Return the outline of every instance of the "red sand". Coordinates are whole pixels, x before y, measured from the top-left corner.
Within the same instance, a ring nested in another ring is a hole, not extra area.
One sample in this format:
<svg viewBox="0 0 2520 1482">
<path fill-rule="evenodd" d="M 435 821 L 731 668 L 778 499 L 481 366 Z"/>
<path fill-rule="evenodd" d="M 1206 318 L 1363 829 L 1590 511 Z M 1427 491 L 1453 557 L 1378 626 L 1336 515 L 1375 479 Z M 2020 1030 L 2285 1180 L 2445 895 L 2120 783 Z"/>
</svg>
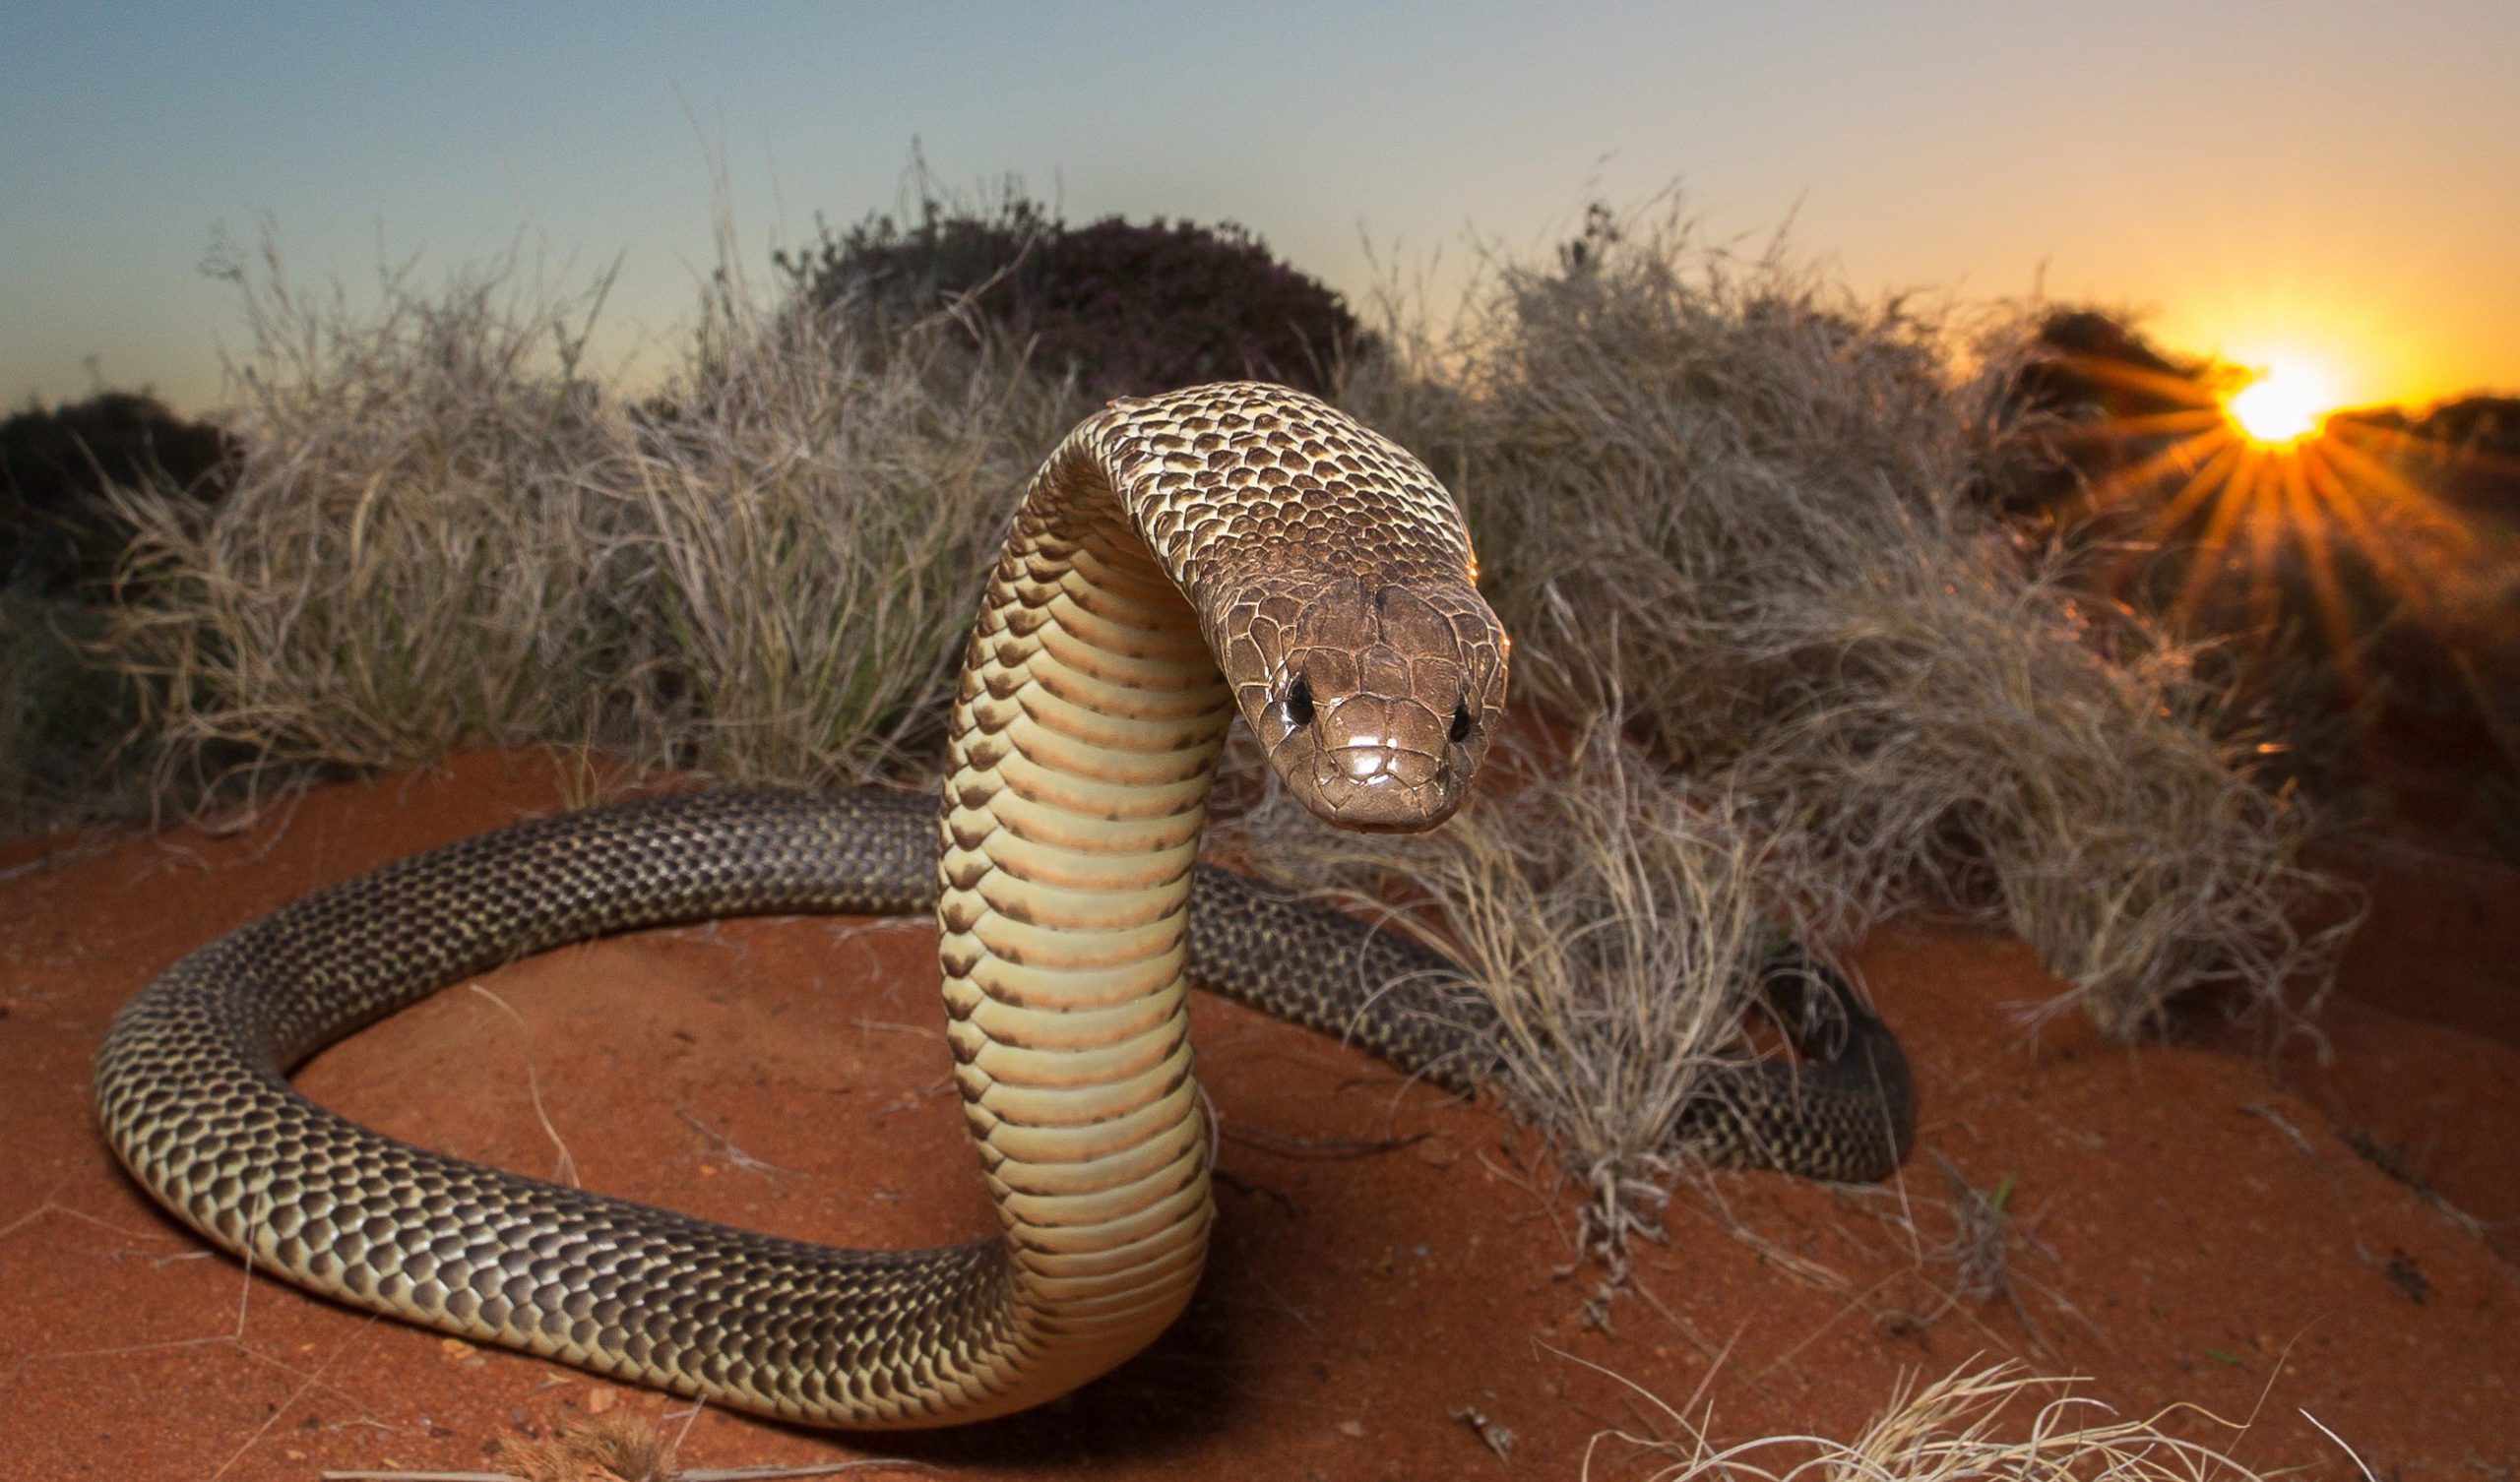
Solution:
<svg viewBox="0 0 2520 1482">
<path fill-rule="evenodd" d="M 1603 1271 L 1571 1261 L 1571 1193 L 1492 1108 L 1454 1104 L 1322 1039 L 1201 996 L 1201 1067 L 1226 1125 L 1221 1233 L 1200 1303 L 1156 1349 L 1050 1412 L 953 1433 L 858 1442 L 705 1411 L 687 1428 L 680 1463 L 719 1466 L 882 1454 L 922 1457 L 957 1474 L 1341 1478 L 1576 1474 L 1596 1431 L 1654 1422 L 1597 1364 L 1678 1405 L 1698 1393 L 1720 1440 L 1790 1430 L 1852 1437 L 1905 1375 L 2012 1356 L 2131 1413 L 2185 1400 L 2252 1427 L 2182 1426 L 2255 1465 L 2353 1475 L 2305 1408 L 2386 1478 L 2504 1478 L 2520 1460 L 2520 1269 L 2346 1144 L 2328 1111 L 2401 1152 L 2408 1171 L 2483 1214 L 2520 1216 L 2512 1045 L 2352 1002 L 2328 1019 L 2341 1064 L 2292 1093 L 2249 1058 L 2189 1046 L 2108 1047 L 2071 1021 L 2026 1032 L 2013 1011 L 2056 991 L 2019 944 L 1930 923 L 1880 932 L 1858 963 L 1919 1068 L 1923 1135 L 1900 1188 L 1860 1195 L 1747 1174 L 1681 1191 L 1601 1330 L 1584 1314 Z M 614 1408 L 661 1415 L 680 1404 L 343 1310 L 208 1256 L 121 1177 L 94 1131 L 88 1062 L 111 1013 L 155 973 L 219 931 L 355 870 L 558 804 L 550 766 L 513 755 L 307 796 L 293 814 L 220 839 L 187 830 L 85 852 L 50 838 L 0 849 L 0 1477 L 310 1478 L 321 1468 L 484 1469 L 498 1439 Z M 949 1094 L 925 930 L 841 919 L 757 921 L 643 935 L 546 955 L 446 994 L 321 1056 L 300 1078 L 309 1095 L 392 1134 L 545 1177 L 556 1162 L 535 1096 L 587 1186 L 795 1237 L 875 1247 L 969 1238 L 991 1224 Z M 1945 1161 L 1976 1190 L 2010 1189 L 2012 1295 L 1961 1300 L 1926 1325 L 1955 1279 Z M 2358 947 L 2357 982 L 2404 987 L 2433 972 L 2441 945 L 2418 932 L 2397 959 Z M 1516 1434 L 1509 1460 L 1490 1452 L 1466 1411 Z M 1597 1475 L 1645 1475 L 1616 1445 L 1596 1457 Z M 1717 1199 L 1772 1255 L 1722 1229 Z M 2513 917 L 2504 888 L 2485 919 Z"/>
</svg>

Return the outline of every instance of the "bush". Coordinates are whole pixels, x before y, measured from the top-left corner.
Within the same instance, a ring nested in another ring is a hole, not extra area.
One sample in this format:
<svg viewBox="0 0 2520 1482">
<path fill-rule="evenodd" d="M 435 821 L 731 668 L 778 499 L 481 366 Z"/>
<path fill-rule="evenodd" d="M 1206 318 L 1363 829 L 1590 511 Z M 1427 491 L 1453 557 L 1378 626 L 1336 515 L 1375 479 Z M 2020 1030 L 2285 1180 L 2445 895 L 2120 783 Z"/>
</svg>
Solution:
<svg viewBox="0 0 2520 1482">
<path fill-rule="evenodd" d="M 221 429 L 180 418 L 147 392 L 101 391 L 85 401 L 49 408 L 34 402 L 0 423 L 0 829 L 32 829 L 130 810 L 144 798 L 120 746 L 138 721 L 134 693 L 101 648 L 107 590 L 130 531 L 114 512 L 108 490 L 151 482 L 188 506 L 216 500 L 236 448 Z"/>
<path fill-rule="evenodd" d="M 46 592 L 65 592 L 109 579 L 128 532 L 110 518 L 101 495 L 106 487 L 157 478 L 207 502 L 216 500 L 220 488 L 215 476 L 236 452 L 232 441 L 217 426 L 180 418 L 148 392 L 101 391 L 86 401 L 48 409 L 34 402 L 0 423 L 0 579 L 31 581 Z"/>
<path fill-rule="evenodd" d="M 41 573 L 23 573 L 0 585 L 0 832 L 37 829 L 137 810 L 146 805 L 146 782 L 127 763 L 120 746 L 138 722 L 135 692 L 100 653 L 105 618 L 100 608 L 49 588 Z"/>
<path fill-rule="evenodd" d="M 2026 937 L 2108 1028 L 2127 1033 L 2185 987 L 2231 978 L 2269 1000 L 2317 973 L 2322 954 L 2285 926 L 2301 818 L 2236 768 L 2218 690 L 2147 626 L 2079 601 L 1961 496 L 2013 436 L 1992 379 L 1958 372 L 1947 326 L 1895 304 L 1861 305 L 1776 259 L 1743 264 L 1603 215 L 1548 268 L 1501 267 L 1452 340 L 1394 324 L 1396 350 L 1353 367 L 1350 404 L 1427 459 L 1460 495 L 1488 563 L 1486 588 L 1517 639 L 1516 691 L 1579 722 L 1607 712 L 1753 836 L 1772 908 L 1838 930 L 1919 898 L 1964 905 Z M 873 231 L 788 273 L 785 295 L 757 305 L 729 267 L 713 286 L 696 351 L 666 392 L 631 408 L 576 373 L 586 309 L 476 274 L 431 296 L 395 278 L 373 315 L 292 292 L 275 262 L 235 275 L 253 332 L 231 422 L 244 449 L 227 498 L 203 508 L 158 479 L 119 497 L 139 535 L 110 636 L 146 697 L 169 783 L 257 782 L 314 770 L 410 768 L 469 746 L 573 743 L 728 778 L 832 784 L 924 764 L 972 597 L 1024 479 L 1083 406 L 1036 374 L 989 320 L 888 309 L 884 278 L 843 291 L 840 263 L 953 266 L 1002 232 L 1054 232 L 1034 208 L 977 220 L 933 212 L 919 233 Z"/>
<path fill-rule="evenodd" d="M 614 746 L 627 755 L 730 780 L 824 784 L 931 768 L 941 759 L 945 708 L 982 584 L 1031 472 L 1086 408 L 1035 375 L 990 332 L 975 336 L 939 317 L 883 324 L 794 298 L 764 312 L 735 292 L 713 295 L 694 367 L 651 405 L 602 474 L 631 506 L 625 552 L 641 575 L 623 621 L 644 636 L 641 710 Z"/>
<path fill-rule="evenodd" d="M 462 278 L 433 296 L 389 274 L 373 315 L 352 311 L 341 294 L 298 291 L 268 245 L 259 268 L 235 260 L 222 266 L 244 308 L 248 349 L 229 369 L 229 425 L 241 448 L 226 498 L 204 507 L 155 479 L 115 496 L 135 534 L 112 635 L 127 669 L 144 684 L 153 726 L 177 792 L 331 769 L 373 771 L 426 765 L 457 749 L 590 735 L 628 649 L 606 606 L 622 576 L 612 550 L 621 508 L 590 477 L 608 452 L 608 412 L 598 389 L 547 358 L 555 341 L 567 359 L 569 304 L 510 292 L 500 269 Z"/>
<path fill-rule="evenodd" d="M 2028 325 L 2014 324 L 2000 333 L 1997 401 L 2012 434 L 1971 490 L 1977 499 L 2051 537 L 2063 525 L 2092 518 L 2094 487 L 2178 441 L 2143 419 L 2173 418 L 2211 404 L 2211 362 L 2174 359 L 2160 351 L 2126 317 L 2089 306 L 2049 307 Z"/>
<path fill-rule="evenodd" d="M 1233 223 L 1128 222 L 1116 216 L 1072 229 L 1009 182 L 995 207 L 979 209 L 943 202 L 922 175 L 919 218 L 914 226 L 878 215 L 835 236 L 827 227 L 817 248 L 777 257 L 801 302 L 825 311 L 842 306 L 890 322 L 927 318 L 950 308 L 984 324 L 1009 343 L 1028 346 L 1036 368 L 1051 376 L 1072 376 L 1088 402 L 1247 376 L 1320 393 L 1333 384 L 1342 358 L 1371 347 L 1341 296 L 1274 258 L 1260 239 Z"/>
</svg>

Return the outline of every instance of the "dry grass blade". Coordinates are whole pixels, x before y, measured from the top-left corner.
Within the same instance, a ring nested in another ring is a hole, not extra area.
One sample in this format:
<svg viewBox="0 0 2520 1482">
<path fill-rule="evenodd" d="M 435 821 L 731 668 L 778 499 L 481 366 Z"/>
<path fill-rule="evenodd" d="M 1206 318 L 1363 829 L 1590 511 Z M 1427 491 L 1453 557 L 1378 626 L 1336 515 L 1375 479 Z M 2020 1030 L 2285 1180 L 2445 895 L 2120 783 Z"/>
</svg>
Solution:
<svg viewBox="0 0 2520 1482">
<path fill-rule="evenodd" d="M 1918 1390 L 1904 1382 L 1884 1412 L 1851 1444 L 1814 1436 L 1772 1436 L 1720 1448 L 1682 1414 L 1657 1401 L 1669 1433 L 1650 1437 L 1614 1430 L 1594 1437 L 1581 1473 L 1588 1479 L 1606 1447 L 1619 1446 L 1668 1459 L 1654 1482 L 1952 1482 L 1983 1477 L 2047 1482 L 2262 1482 L 2259 1473 L 2216 1448 L 2172 1434 L 2161 1425 L 2173 1411 L 2139 1420 L 2114 1420 L 2099 1401 L 2069 1393 L 2072 1381 L 2038 1377 L 2012 1363 L 1956 1372 Z"/>
</svg>

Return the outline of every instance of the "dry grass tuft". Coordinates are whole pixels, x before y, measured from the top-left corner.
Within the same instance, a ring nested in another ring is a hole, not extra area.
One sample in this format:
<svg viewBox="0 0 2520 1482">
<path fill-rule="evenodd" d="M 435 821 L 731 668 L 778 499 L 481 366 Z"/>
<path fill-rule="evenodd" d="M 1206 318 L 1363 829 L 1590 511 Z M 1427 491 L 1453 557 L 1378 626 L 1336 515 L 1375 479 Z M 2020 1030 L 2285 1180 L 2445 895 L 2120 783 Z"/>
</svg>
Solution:
<svg viewBox="0 0 2520 1482">
<path fill-rule="evenodd" d="M 1398 356 L 1350 377 L 1349 404 L 1427 459 L 1463 500 L 1487 566 L 1482 583 L 1516 640 L 1516 688 L 1561 713 L 1587 715 L 1619 694 L 1658 755 L 1743 804 L 1776 852 L 1807 868 L 1784 903 L 1829 934 L 1915 900 L 1968 908 L 2027 938 L 2105 1029 L 2132 1034 L 2178 992 L 2224 980 L 2268 1003 L 2323 987 L 2336 934 L 2304 942 L 2288 925 L 2287 906 L 2321 884 L 2295 863 L 2304 825 L 2299 810 L 2254 785 L 2214 693 L 2175 649 L 2121 613 L 2099 619 L 1961 498 L 2003 448 L 1994 373 L 1962 375 L 1953 326 L 1893 301 L 1865 305 L 1775 255 L 1749 262 L 1696 246 L 1684 229 L 1598 214 L 1552 268 L 1498 264 L 1447 335 L 1387 331 Z"/>
<path fill-rule="evenodd" d="M 550 1438 L 501 1437 L 496 1455 L 502 1467 L 524 1482 L 664 1482 L 671 1476 L 669 1451 L 652 1420 L 624 1411 L 618 1411 L 566 1427 Z"/>
<path fill-rule="evenodd" d="M 1391 898 L 1431 907 L 1434 935 L 1500 1010 L 1505 1090 L 1523 1117 L 1550 1137 L 1560 1165 L 1584 1188 L 1582 1243 L 1617 1265 L 1630 1234 L 1660 1235 L 1654 1221 L 1677 1171 L 1672 1137 L 1682 1107 L 1706 1091 L 1704 1070 L 1714 1056 L 1738 1047 L 1742 1018 L 1761 968 L 1783 942 L 1762 913 L 1761 848 L 1726 810 L 1694 795 L 1620 738 L 1615 713 L 1596 719 L 1564 754 L 1511 753 L 1511 738 L 1500 740 L 1499 769 L 1525 778 L 1509 789 L 1486 788 L 1445 829 L 1418 836 L 1362 834 L 1323 828 L 1278 792 L 1244 820 L 1254 863 L 1283 881 L 1334 881 L 1368 910 Z"/>
<path fill-rule="evenodd" d="M 1588 1449 L 1581 1475 L 1590 1478 L 1606 1448 L 1615 1446 L 1666 1459 L 1654 1482 L 1953 1482 L 1984 1478 L 2041 1482 L 2261 1482 L 2260 1474 L 2215 1447 L 2174 1435 L 2161 1424 L 2179 1410 L 2214 1419 L 2185 1405 L 2143 1420 L 2114 1420 L 2099 1401 L 2065 1392 L 2073 1382 L 2036 1377 L 2012 1363 L 1954 1373 L 1920 1389 L 1904 1381 L 1884 1412 L 1851 1444 L 1814 1436 L 1773 1436 L 1719 1448 L 1681 1412 L 1638 1389 L 1665 1421 L 1665 1434 L 1650 1437 L 1617 1430 L 1598 1434 Z M 2059 1390 L 2042 1402 L 2041 1390 Z"/>
<path fill-rule="evenodd" d="M 228 427 L 242 448 L 232 491 L 207 508 L 157 485 L 112 491 L 134 530 L 109 637 L 127 671 L 143 682 L 166 795 L 185 798 L 234 782 L 248 791 L 324 767 L 377 771 L 427 765 L 460 748 L 597 734 L 626 641 L 609 606 L 624 511 L 595 477 L 618 434 L 598 388 L 574 374 L 585 312 L 558 295 L 514 289 L 504 268 L 468 276 L 429 295 L 404 271 L 383 276 L 379 311 L 354 312 L 341 292 L 300 292 L 267 240 L 258 265 L 232 260 L 223 270 L 242 300 L 248 347 L 230 366 Z"/>
<path fill-rule="evenodd" d="M 458 749 L 540 742 L 581 745 L 732 780 L 826 783 L 858 781 L 920 751 L 969 619 L 969 606 L 1024 477 L 1074 410 L 1009 354 L 930 323 L 891 327 L 757 305 L 730 270 L 714 283 L 691 367 L 658 400 L 627 407 L 579 374 L 579 351 L 602 286 L 581 300 L 520 287 L 505 267 L 425 293 L 405 273 L 385 277 L 380 310 L 354 313 L 339 294 L 301 295 L 268 245 L 258 267 L 229 270 L 246 308 L 250 349 L 230 371 L 243 457 L 231 495 L 206 510 L 161 487 L 118 490 L 118 507 L 137 529 L 109 641 L 148 697 L 162 797 L 181 800 L 258 788 L 326 769 L 376 772 L 429 764 Z"/>
<path fill-rule="evenodd" d="M 658 682 L 640 687 L 651 707 L 622 746 L 630 755 L 732 781 L 851 782 L 908 766 L 931 766 L 941 745 L 943 710 L 980 587 L 1018 496 L 1039 461 L 1083 411 L 1062 388 L 1040 381 L 997 341 L 955 332 L 941 318 L 896 326 L 835 306 L 763 311 L 739 291 L 712 293 L 696 366 L 658 402 L 612 469 L 639 513 L 629 539 L 650 599 L 637 624 L 656 643 Z"/>
</svg>

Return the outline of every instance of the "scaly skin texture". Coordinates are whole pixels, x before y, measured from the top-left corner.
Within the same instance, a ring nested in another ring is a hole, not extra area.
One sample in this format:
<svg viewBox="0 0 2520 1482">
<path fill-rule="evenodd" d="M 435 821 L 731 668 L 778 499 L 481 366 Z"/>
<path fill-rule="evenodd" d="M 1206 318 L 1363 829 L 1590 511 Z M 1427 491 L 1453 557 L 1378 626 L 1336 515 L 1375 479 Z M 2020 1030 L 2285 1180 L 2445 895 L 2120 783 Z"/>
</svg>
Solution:
<svg viewBox="0 0 2520 1482">
<path fill-rule="evenodd" d="M 1331 822 L 1377 829 L 1430 827 L 1457 808 L 1504 700 L 1505 641 L 1474 589 L 1469 544 L 1449 498 L 1408 455 L 1310 397 L 1243 382 L 1114 404 L 1068 438 L 1030 489 L 986 595 L 958 694 L 937 869 L 940 954 L 958 1081 L 1005 1235 L 977 1245 L 918 1252 L 850 1252 L 778 1240 L 445 1159 L 342 1122 L 293 1092 L 284 1070 L 323 1044 L 470 973 L 572 939 L 741 911 L 878 908 L 838 864 L 866 843 L 782 794 L 737 794 L 543 821 L 438 850 L 306 898 L 188 956 L 120 1015 L 97 1058 L 99 1113 L 118 1155 L 171 1211 L 259 1268 L 369 1309 L 740 1408 L 820 1424 L 874 1427 L 958 1423 L 1037 1404 L 1103 1372 L 1162 1331 L 1196 1285 L 1213 1211 L 1183 1005 L 1184 913 L 1213 763 L 1235 705 L 1254 723 L 1291 789 Z"/>
</svg>

